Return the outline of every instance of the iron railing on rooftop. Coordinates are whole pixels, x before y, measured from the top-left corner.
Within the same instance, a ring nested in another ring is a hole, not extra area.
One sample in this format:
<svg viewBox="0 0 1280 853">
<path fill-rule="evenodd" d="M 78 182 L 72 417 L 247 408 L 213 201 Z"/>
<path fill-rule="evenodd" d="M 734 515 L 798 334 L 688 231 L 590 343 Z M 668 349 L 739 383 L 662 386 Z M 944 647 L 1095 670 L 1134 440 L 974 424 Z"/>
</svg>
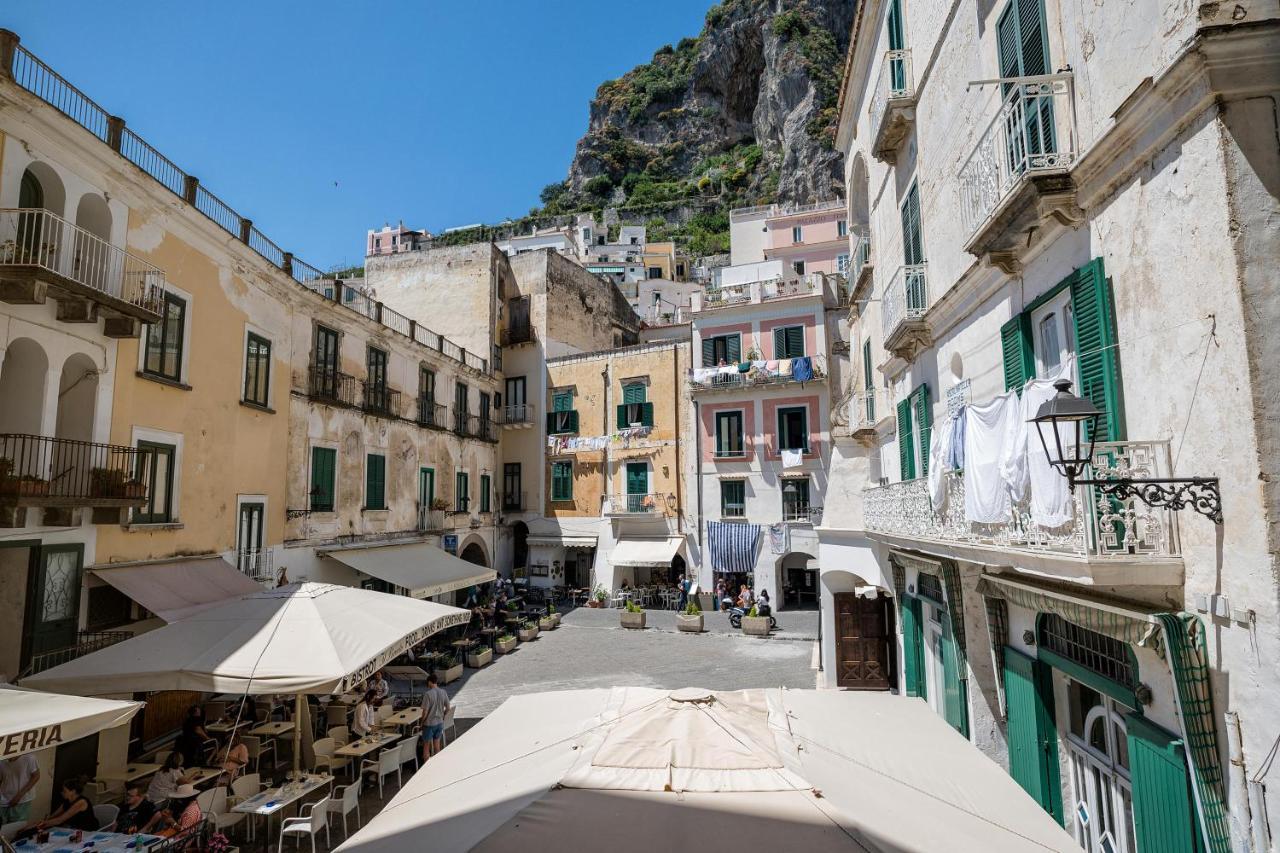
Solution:
<svg viewBox="0 0 1280 853">
<path fill-rule="evenodd" d="M 89 132 L 170 191 L 190 204 L 273 266 L 291 275 L 298 283 L 332 300 L 337 298 L 336 276 L 309 265 L 285 251 L 245 218 L 126 126 L 124 120 L 112 115 L 20 44 L 18 35 L 0 28 L 0 78 L 8 78 Z M 406 330 L 403 315 L 391 314 L 392 325 L 380 318 L 382 305 L 360 294 L 340 303 L 468 367 L 490 376 L 494 365 L 414 323 Z"/>
</svg>

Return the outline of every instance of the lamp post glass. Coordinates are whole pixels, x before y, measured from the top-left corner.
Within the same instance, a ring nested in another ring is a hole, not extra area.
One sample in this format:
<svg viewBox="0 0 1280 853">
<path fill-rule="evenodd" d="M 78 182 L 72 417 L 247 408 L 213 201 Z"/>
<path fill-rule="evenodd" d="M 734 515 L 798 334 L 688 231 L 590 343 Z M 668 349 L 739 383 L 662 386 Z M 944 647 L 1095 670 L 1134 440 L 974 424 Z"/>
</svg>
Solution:
<svg viewBox="0 0 1280 853">
<path fill-rule="evenodd" d="M 1049 462 L 1066 476 L 1073 486 L 1092 459 L 1101 412 L 1089 400 L 1078 397 L 1071 393 L 1071 381 L 1060 380 L 1054 384 L 1057 392 L 1054 397 L 1042 404 L 1033 420 Z M 1087 435 L 1081 433 L 1087 425 Z"/>
</svg>

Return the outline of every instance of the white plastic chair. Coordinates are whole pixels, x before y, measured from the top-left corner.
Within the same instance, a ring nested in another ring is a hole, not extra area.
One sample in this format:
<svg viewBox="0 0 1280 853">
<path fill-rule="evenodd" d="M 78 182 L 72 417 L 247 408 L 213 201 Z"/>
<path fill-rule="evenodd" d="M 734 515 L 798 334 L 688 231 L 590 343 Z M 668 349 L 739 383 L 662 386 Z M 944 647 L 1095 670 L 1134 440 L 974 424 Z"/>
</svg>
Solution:
<svg viewBox="0 0 1280 853">
<path fill-rule="evenodd" d="M 345 768 L 349 763 L 349 759 L 333 754 L 337 746 L 333 738 L 327 737 L 314 741 L 313 746 L 315 760 L 312 769 L 318 773 L 326 771 L 331 775 L 336 775 L 333 770 Z"/>
<path fill-rule="evenodd" d="M 284 819 L 281 824 L 277 849 L 283 851 L 283 840 L 286 834 L 295 835 L 309 835 L 312 853 L 315 853 L 315 837 L 323 826 L 326 834 L 326 846 L 332 847 L 328 823 L 330 797 L 326 797 L 312 803 L 305 804 L 301 807 L 299 816 Z"/>
<path fill-rule="evenodd" d="M 327 737 L 332 738 L 335 744 L 335 748 L 343 746 L 350 742 L 350 734 L 348 726 L 344 725 L 331 726 L 327 731 Z"/>
<path fill-rule="evenodd" d="M 206 819 L 214 831 L 221 831 L 235 826 L 243 822 L 247 815 L 243 813 L 230 811 L 228 789 L 223 786 L 218 786 L 213 789 L 214 796 L 211 798 L 209 808 L 203 811 Z"/>
<path fill-rule="evenodd" d="M 262 782 L 259 773 L 250 773 L 242 775 L 231 783 L 231 794 L 227 799 L 229 805 L 233 805 L 244 800 L 248 799 L 264 790 L 269 786 Z M 247 835 L 249 839 L 253 840 L 255 825 L 254 816 L 245 814 L 249 819 L 247 826 Z"/>
<path fill-rule="evenodd" d="M 399 750 L 399 759 L 401 766 L 411 761 L 413 762 L 415 771 L 420 768 L 417 747 L 417 738 L 410 737 L 402 740 L 396 745 Z"/>
<path fill-rule="evenodd" d="M 93 805 L 93 813 L 99 825 L 99 831 L 107 831 L 113 829 L 120 811 L 119 806 L 108 804 Z"/>
<path fill-rule="evenodd" d="M 396 713 L 393 706 L 389 701 L 376 709 L 376 718 L 379 723 L 381 723 Z"/>
<path fill-rule="evenodd" d="M 400 750 L 398 746 L 393 746 L 389 748 L 383 749 L 376 760 L 365 760 L 361 762 L 361 776 L 366 772 L 374 772 L 377 776 L 380 799 L 383 799 L 383 781 L 386 776 L 393 774 L 397 775 L 398 785 L 403 785 L 403 780 L 400 759 Z"/>
<path fill-rule="evenodd" d="M 448 734 L 452 729 L 456 735 L 455 713 L 457 708 L 456 704 L 451 703 L 447 710 L 443 721 L 442 736 L 443 745 L 447 745 L 448 741 Z"/>
<path fill-rule="evenodd" d="M 359 803 L 361 782 L 357 781 L 338 789 L 330 800 L 328 806 L 330 813 L 337 813 L 342 816 L 344 840 L 349 836 L 347 821 L 347 815 L 354 810 L 357 815 L 357 829 L 361 826 L 362 821 Z"/>
<path fill-rule="evenodd" d="M 27 821 L 20 820 L 4 824 L 0 827 L 0 837 L 8 841 L 12 841 L 19 829 L 26 825 Z"/>
</svg>

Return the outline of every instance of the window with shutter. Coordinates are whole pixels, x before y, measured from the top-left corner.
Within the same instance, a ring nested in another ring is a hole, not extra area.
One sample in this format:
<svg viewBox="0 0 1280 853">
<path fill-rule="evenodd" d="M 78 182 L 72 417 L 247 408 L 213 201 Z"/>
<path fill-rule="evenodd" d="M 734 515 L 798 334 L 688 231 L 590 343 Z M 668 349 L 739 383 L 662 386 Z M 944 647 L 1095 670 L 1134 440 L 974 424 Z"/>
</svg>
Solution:
<svg viewBox="0 0 1280 853">
<path fill-rule="evenodd" d="M 1058 738 L 1054 718 L 1054 700 L 1050 667 L 1025 655 L 1013 648 L 1004 647 L 1004 684 L 1007 713 L 1007 738 L 1010 776 L 1058 822 L 1064 820 L 1058 758 Z"/>
<path fill-rule="evenodd" d="M 778 359 L 801 357 L 805 355 L 804 338 L 804 327 L 800 325 L 780 327 L 774 328 L 774 357 Z"/>
<path fill-rule="evenodd" d="M 480 480 L 480 512 L 491 512 L 491 478 L 487 475 L 481 475 Z"/>
<path fill-rule="evenodd" d="M 891 0 L 889 7 L 887 22 L 888 49 L 894 51 L 905 49 L 905 41 L 901 0 Z M 905 65 L 902 59 L 895 59 L 890 62 L 891 83 L 894 90 L 900 92 L 905 88 Z"/>
<path fill-rule="evenodd" d="M 1042 0 L 1011 0 L 997 21 L 997 45 L 999 70 L 1002 77 L 1025 77 L 1049 74 L 1050 66 L 1044 12 Z M 1030 157 L 1055 150 L 1054 140 L 1052 96 L 1037 97 L 1019 96 L 1012 101 L 1013 108 L 1005 119 L 1007 127 L 1006 137 L 1011 171 L 1020 175 L 1028 166 Z M 1007 83 L 1004 88 L 1006 98 L 1015 86 Z"/>
<path fill-rule="evenodd" d="M 553 462 L 552 467 L 552 501 L 571 501 L 573 497 L 573 483 L 572 462 Z"/>
<path fill-rule="evenodd" d="M 928 384 L 920 384 L 912 394 L 910 398 L 911 402 L 912 414 L 914 418 L 913 430 L 918 437 L 919 464 L 913 466 L 913 471 L 918 471 L 921 477 L 928 476 L 929 452 L 929 445 L 931 438 L 931 405 Z"/>
<path fill-rule="evenodd" d="M 913 182 L 907 193 L 901 208 L 901 215 L 904 257 L 904 264 L 910 266 L 924 263 L 924 257 L 921 227 L 920 202 L 918 184 Z"/>
<path fill-rule="evenodd" d="M 313 447 L 311 461 L 311 480 L 309 509 L 313 512 L 334 512 L 335 495 L 336 450 L 332 448 Z"/>
<path fill-rule="evenodd" d="M 462 472 L 457 472 L 455 480 L 455 509 L 460 512 L 464 512 L 469 511 L 469 474 Z"/>
<path fill-rule="evenodd" d="M 646 387 L 644 383 L 631 383 L 623 387 L 623 404 L 634 404 L 646 402 Z"/>
<path fill-rule="evenodd" d="M 725 480 L 720 482 L 721 498 L 721 518 L 739 518 L 745 516 L 745 481 L 739 480 Z"/>
<path fill-rule="evenodd" d="M 910 398 L 900 401 L 897 405 L 897 418 L 898 446 L 900 461 L 900 478 L 903 482 L 915 478 L 911 405 Z"/>
<path fill-rule="evenodd" d="M 1035 364 L 1029 312 L 1023 312 L 1001 326 L 1001 333 L 1005 386 L 1006 391 L 1015 390 L 1020 396 L 1023 385 L 1035 376 Z"/>
<path fill-rule="evenodd" d="M 1106 277 L 1102 259 L 1098 258 L 1076 271 L 1070 281 L 1078 375 L 1077 394 L 1091 400 L 1103 413 L 1103 434 L 1096 437 L 1102 441 L 1120 441 L 1125 435 L 1121 390 L 1111 289 Z"/>
<path fill-rule="evenodd" d="M 563 412 L 572 410 L 573 406 L 571 393 L 567 391 L 553 393 L 553 411 L 558 412 Z"/>
<path fill-rule="evenodd" d="M 385 456 L 380 454 L 368 454 L 366 458 L 366 481 L 365 510 L 386 510 L 385 480 Z"/>
<path fill-rule="evenodd" d="M 1132 791 L 1134 828 L 1138 849 L 1142 851 L 1160 851 L 1164 853 L 1198 853 L 1202 848 L 1184 745 L 1182 740 L 1155 725 L 1138 712 L 1126 716 L 1127 743 Z"/>
<path fill-rule="evenodd" d="M 906 695 L 914 697 L 927 698 L 926 690 L 924 682 L 922 610 L 920 600 L 911 596 L 905 596 L 901 601 L 900 610 L 902 626 L 904 653 L 903 669 Z"/>
</svg>

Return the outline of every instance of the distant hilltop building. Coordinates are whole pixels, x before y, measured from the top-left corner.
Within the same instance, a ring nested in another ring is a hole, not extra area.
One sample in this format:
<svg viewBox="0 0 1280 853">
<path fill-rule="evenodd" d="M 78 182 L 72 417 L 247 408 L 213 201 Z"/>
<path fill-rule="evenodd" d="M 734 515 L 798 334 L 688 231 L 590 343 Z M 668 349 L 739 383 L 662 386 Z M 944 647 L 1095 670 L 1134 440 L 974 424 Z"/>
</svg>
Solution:
<svg viewBox="0 0 1280 853">
<path fill-rule="evenodd" d="M 426 241 L 431 240 L 433 236 L 429 231 L 408 229 L 401 220 L 397 226 L 384 225 L 380 231 L 371 230 L 367 231 L 366 256 L 385 255 L 408 251 L 414 251 L 425 247 Z"/>
</svg>

